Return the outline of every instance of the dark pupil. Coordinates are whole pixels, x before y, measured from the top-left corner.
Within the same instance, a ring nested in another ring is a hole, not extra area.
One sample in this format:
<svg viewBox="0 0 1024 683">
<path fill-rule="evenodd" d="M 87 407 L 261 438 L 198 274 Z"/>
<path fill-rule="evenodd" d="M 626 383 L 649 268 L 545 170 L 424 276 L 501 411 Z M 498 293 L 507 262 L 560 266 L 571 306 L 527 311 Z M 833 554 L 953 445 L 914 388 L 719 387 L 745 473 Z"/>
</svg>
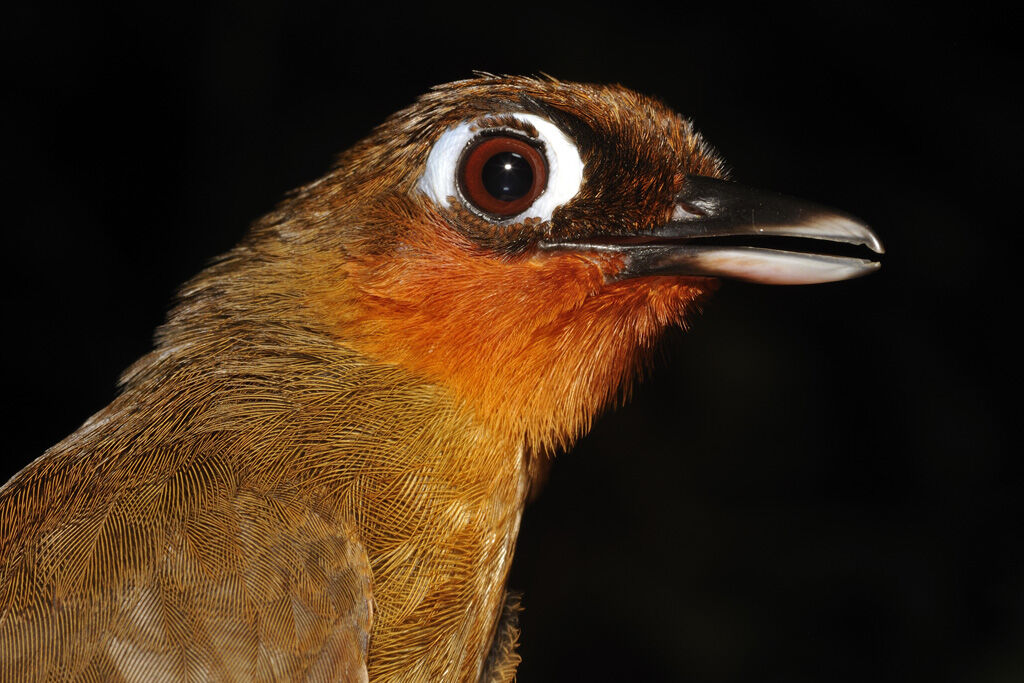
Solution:
<svg viewBox="0 0 1024 683">
<path fill-rule="evenodd" d="M 483 186 L 493 197 L 501 201 L 511 201 L 521 198 L 529 192 L 533 183 L 533 172 L 528 162 L 519 154 L 512 152 L 499 152 L 486 161 L 481 170 Z"/>
</svg>

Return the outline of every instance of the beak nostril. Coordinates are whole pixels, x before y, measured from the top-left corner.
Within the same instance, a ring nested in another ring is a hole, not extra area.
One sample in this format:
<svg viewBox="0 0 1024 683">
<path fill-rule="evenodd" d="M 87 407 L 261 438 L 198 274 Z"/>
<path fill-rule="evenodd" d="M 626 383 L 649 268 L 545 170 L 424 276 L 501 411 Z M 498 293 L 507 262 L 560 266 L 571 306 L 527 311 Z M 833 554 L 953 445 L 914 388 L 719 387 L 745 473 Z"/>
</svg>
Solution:
<svg viewBox="0 0 1024 683">
<path fill-rule="evenodd" d="M 705 217 L 708 213 L 699 207 L 685 201 L 677 200 L 673 208 L 672 217 L 672 221 L 681 221 Z"/>
</svg>

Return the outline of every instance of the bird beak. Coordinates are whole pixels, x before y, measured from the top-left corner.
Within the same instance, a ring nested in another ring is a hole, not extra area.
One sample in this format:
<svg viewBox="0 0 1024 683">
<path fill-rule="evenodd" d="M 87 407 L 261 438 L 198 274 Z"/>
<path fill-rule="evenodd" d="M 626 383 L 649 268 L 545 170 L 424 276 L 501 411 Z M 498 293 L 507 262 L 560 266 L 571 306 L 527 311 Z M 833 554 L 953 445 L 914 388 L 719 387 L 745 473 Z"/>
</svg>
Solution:
<svg viewBox="0 0 1024 683">
<path fill-rule="evenodd" d="M 873 256 L 885 251 L 878 237 L 865 225 L 851 216 L 805 201 L 704 176 L 687 176 L 684 188 L 677 196 L 671 220 L 663 225 L 639 232 L 580 240 L 543 242 L 540 246 L 546 249 L 610 252 L 621 257 L 623 265 L 612 278 L 616 280 L 652 275 L 672 275 L 728 278 L 764 284 L 813 284 L 850 279 L 876 271 L 881 265 Z M 819 252 L 835 251 L 837 247 L 861 250 L 867 258 Z"/>
</svg>

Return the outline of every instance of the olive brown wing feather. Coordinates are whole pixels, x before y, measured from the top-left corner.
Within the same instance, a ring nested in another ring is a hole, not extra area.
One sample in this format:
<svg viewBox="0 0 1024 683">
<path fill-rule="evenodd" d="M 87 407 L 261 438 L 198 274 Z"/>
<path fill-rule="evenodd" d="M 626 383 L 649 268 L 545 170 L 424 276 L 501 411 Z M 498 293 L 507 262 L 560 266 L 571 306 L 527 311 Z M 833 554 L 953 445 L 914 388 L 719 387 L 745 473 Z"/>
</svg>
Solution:
<svg viewBox="0 0 1024 683">
<path fill-rule="evenodd" d="M 49 462 L 46 455 L 0 490 L 0 681 L 65 680 L 274 680 L 365 681 L 369 634 L 373 618 L 372 580 L 366 554 L 352 527 L 294 490 L 254 490 L 241 484 L 217 457 L 198 457 L 157 481 L 121 490 L 102 483 L 94 463 L 86 477 L 78 462 Z"/>
</svg>

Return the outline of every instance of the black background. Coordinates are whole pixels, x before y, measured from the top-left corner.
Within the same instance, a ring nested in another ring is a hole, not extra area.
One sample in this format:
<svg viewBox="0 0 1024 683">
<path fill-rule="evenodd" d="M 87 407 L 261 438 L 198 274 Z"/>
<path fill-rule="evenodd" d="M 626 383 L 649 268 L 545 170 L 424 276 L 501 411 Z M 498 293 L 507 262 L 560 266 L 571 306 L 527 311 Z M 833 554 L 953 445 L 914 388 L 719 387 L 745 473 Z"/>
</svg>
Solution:
<svg viewBox="0 0 1024 683">
<path fill-rule="evenodd" d="M 574 451 L 559 458 L 544 494 L 527 510 L 511 585 L 525 591 L 520 680 L 785 681 L 1024 681 L 1024 592 L 1019 455 L 1011 454 L 1011 390 L 1018 386 L 1014 239 L 1020 228 L 1020 58 L 1010 17 L 973 3 L 948 14 L 896 5 L 720 6 L 558 6 L 516 3 L 363 7 L 262 1 L 175 9 L 165 3 L 118 9 L 87 4 L 9 9 L 4 22 L 7 195 L 4 206 L 5 409 L 5 479 L 110 401 L 117 373 L 145 351 L 177 285 L 234 242 L 289 189 L 319 176 L 339 152 L 433 84 L 469 76 L 473 68 L 502 73 L 549 73 L 566 80 L 618 82 L 659 97 L 694 120 L 743 181 L 841 207 L 872 224 L 889 249 L 881 272 L 863 280 L 805 288 L 724 285 L 689 331 L 668 338 L 663 361 L 628 406 L 606 417 Z"/>
</svg>

